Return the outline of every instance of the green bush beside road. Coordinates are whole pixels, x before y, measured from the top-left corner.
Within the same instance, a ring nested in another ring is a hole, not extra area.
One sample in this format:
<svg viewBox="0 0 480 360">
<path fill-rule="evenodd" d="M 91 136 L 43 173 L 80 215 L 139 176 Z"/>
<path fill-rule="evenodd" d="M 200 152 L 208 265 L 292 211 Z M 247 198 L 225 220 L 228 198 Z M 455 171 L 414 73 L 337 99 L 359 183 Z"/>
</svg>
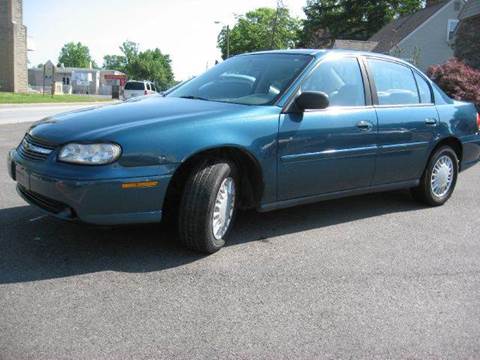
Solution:
<svg viewBox="0 0 480 360">
<path fill-rule="evenodd" d="M 90 102 L 94 102 L 111 101 L 110 98 L 99 97 L 93 96 L 71 95 L 56 95 L 52 97 L 51 95 L 35 94 L 12 93 L 10 92 L 0 92 L 0 104 L 12 104 L 45 103 L 73 103 Z"/>
</svg>

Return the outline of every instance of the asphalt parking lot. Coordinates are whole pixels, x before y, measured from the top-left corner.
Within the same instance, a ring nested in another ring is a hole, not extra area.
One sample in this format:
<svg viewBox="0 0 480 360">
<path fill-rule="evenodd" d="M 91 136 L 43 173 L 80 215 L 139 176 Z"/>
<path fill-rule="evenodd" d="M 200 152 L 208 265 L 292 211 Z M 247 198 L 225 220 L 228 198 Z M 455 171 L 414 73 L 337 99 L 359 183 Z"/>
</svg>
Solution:
<svg viewBox="0 0 480 360">
<path fill-rule="evenodd" d="M 431 209 L 413 202 L 407 192 L 392 192 L 327 202 L 264 214 L 249 212 L 240 214 L 228 246 L 212 256 L 201 256 L 178 247 L 173 231 L 160 225 L 102 228 L 66 223 L 44 216 L 18 197 L 4 166 L 0 173 L 0 359 L 136 359 L 157 358 L 209 359 L 220 358 L 311 359 L 315 358 L 416 359 L 480 359 L 480 165 L 461 174 L 454 197 L 443 207 Z M 5 158 L 8 149 L 17 145 L 29 123 L 0 125 L 0 157 Z"/>
</svg>

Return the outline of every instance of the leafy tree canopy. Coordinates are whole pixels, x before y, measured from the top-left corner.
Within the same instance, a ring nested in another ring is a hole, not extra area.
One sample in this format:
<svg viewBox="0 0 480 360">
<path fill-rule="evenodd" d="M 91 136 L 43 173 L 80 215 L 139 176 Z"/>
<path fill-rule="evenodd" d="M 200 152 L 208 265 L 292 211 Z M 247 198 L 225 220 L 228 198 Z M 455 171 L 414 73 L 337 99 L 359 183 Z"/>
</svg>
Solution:
<svg viewBox="0 0 480 360">
<path fill-rule="evenodd" d="M 480 18 L 474 16 L 474 18 L 463 20 L 460 24 L 456 34 L 454 47 L 455 51 L 455 56 L 463 61 L 470 66 L 480 70 Z"/>
<path fill-rule="evenodd" d="M 234 55 L 248 52 L 273 49 L 290 48 L 295 46 L 299 36 L 301 23 L 298 19 L 291 17 L 287 8 L 278 7 L 278 9 L 268 8 L 259 8 L 237 17 L 237 22 L 232 29 L 229 30 L 229 43 L 230 55 Z M 221 31 L 218 37 L 218 47 L 221 49 L 224 60 L 227 56 L 227 29 L 225 26 Z"/>
<path fill-rule="evenodd" d="M 174 83 L 174 78 L 169 55 L 163 54 L 158 48 L 151 50 L 139 51 L 139 47 L 137 43 L 129 41 L 125 41 L 120 48 L 122 55 L 108 55 L 104 56 L 104 63 L 103 68 L 108 69 L 122 71 L 131 79 L 154 81 L 157 86 L 161 89 L 166 89 Z"/>
<path fill-rule="evenodd" d="M 75 67 L 88 68 L 91 62 L 95 68 L 95 65 L 90 54 L 89 48 L 80 42 L 76 43 L 70 42 L 64 45 L 60 52 L 58 60 L 59 64 L 62 64 L 66 67 Z"/>
<path fill-rule="evenodd" d="M 103 59 L 104 60 L 103 67 L 103 68 L 111 70 L 115 70 L 122 71 L 125 69 L 126 63 L 125 57 L 120 55 L 105 55 Z"/>
<path fill-rule="evenodd" d="M 423 0 L 308 0 L 304 11 L 307 17 L 303 22 L 304 28 L 301 37 L 300 46 L 305 47 L 327 47 L 331 45 L 335 39 L 363 40 L 367 40 L 385 25 L 396 17 L 410 14 L 421 8 L 423 4 Z"/>
</svg>

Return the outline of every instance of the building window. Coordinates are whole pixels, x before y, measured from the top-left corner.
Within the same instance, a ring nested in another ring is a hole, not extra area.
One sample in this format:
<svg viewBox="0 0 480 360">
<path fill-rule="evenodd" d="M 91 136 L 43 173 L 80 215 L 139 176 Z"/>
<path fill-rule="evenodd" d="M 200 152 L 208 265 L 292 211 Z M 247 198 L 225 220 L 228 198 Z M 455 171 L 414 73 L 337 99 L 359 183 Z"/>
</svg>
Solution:
<svg viewBox="0 0 480 360">
<path fill-rule="evenodd" d="M 459 21 L 458 19 L 450 19 L 448 20 L 447 31 L 447 41 L 449 42 L 453 41 L 455 34 Z"/>
</svg>

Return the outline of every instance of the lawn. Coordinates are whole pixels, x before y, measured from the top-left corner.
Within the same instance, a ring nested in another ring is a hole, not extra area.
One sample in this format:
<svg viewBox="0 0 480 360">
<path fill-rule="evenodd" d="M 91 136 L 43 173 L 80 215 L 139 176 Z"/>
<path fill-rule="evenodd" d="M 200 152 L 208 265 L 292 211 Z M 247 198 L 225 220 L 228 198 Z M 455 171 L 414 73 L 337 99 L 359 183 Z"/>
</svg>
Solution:
<svg viewBox="0 0 480 360">
<path fill-rule="evenodd" d="M 89 102 L 94 102 L 111 101 L 111 98 L 102 98 L 93 96 L 71 95 L 57 95 L 53 96 L 45 94 L 46 95 L 38 94 L 25 94 L 6 92 L 0 92 L 0 104 L 17 104 L 40 103 L 66 103 Z"/>
</svg>

